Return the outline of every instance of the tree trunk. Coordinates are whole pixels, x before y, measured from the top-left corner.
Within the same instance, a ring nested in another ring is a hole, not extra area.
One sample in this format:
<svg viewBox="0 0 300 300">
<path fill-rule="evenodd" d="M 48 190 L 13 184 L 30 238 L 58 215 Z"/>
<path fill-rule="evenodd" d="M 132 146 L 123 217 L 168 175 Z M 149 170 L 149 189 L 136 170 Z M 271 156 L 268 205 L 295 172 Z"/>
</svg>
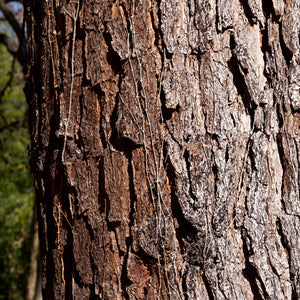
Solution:
<svg viewBox="0 0 300 300">
<path fill-rule="evenodd" d="M 42 288 L 45 299 L 300 299 L 300 240 L 299 159 L 300 153 L 299 38 L 300 9 L 298 0 L 232 0 L 174 0 L 88 1 L 30 0 L 28 5 L 27 22 L 29 45 L 29 75 L 26 89 L 32 140 L 30 163 L 35 176 L 42 261 Z"/>
<path fill-rule="evenodd" d="M 41 285 L 41 277 L 40 254 L 40 249 L 38 233 L 38 226 L 36 212 L 36 206 L 34 209 L 32 220 L 31 242 L 30 255 L 30 260 L 29 269 L 27 275 L 27 283 L 26 300 L 42 300 Z"/>
</svg>

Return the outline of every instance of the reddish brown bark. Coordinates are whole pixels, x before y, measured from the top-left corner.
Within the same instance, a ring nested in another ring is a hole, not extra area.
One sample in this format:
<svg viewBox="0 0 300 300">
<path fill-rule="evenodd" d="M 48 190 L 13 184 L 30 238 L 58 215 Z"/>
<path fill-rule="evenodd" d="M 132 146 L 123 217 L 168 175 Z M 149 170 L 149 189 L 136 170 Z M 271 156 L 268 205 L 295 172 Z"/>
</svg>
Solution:
<svg viewBox="0 0 300 300">
<path fill-rule="evenodd" d="M 298 38 L 299 8 L 296 1 L 233 1 L 230 5 L 225 1 L 149 1 L 81 1 L 29 1 L 27 21 L 31 61 L 26 91 L 29 105 L 32 140 L 30 159 L 36 182 L 43 269 L 42 286 L 44 299 L 290 299 L 300 297 L 299 222 L 299 42 Z"/>
</svg>

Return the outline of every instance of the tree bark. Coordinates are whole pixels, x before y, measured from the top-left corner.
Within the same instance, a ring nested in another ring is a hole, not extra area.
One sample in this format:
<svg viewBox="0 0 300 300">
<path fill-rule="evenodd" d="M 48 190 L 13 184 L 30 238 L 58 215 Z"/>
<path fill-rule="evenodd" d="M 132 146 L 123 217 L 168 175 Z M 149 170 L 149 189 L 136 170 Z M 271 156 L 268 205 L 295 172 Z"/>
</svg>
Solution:
<svg viewBox="0 0 300 300">
<path fill-rule="evenodd" d="M 42 287 L 44 299 L 300 299 L 300 238 L 299 161 L 300 151 L 299 38 L 300 9 L 298 1 L 222 0 L 148 0 L 114 1 L 102 0 L 86 1 L 32 0 L 28 2 L 27 21 L 30 65 L 26 89 L 32 140 L 30 163 L 35 176 L 42 261 Z"/>
</svg>

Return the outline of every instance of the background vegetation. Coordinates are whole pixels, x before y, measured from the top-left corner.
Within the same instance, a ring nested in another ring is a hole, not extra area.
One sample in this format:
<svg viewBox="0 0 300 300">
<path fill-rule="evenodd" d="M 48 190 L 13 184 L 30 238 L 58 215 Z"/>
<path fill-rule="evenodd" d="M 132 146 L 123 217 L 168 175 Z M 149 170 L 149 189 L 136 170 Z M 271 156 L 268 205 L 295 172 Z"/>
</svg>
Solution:
<svg viewBox="0 0 300 300">
<path fill-rule="evenodd" d="M 33 216 L 33 197 L 32 180 L 28 168 L 26 147 L 30 144 L 27 127 L 26 104 L 23 92 L 24 80 L 21 66 L 13 56 L 8 52 L 3 44 L 0 44 L 0 299 L 24 299 L 26 294 L 27 274 L 29 265 L 31 237 L 31 225 Z"/>
</svg>

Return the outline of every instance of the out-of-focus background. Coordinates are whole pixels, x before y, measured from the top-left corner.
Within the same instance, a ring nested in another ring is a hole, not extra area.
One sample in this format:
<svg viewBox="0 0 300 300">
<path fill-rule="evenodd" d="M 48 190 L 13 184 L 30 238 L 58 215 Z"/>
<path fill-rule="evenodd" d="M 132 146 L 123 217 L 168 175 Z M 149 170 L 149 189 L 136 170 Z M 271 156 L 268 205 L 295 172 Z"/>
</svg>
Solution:
<svg viewBox="0 0 300 300">
<path fill-rule="evenodd" d="M 14 1 L 0 0 L 0 299 L 31 299 L 28 295 L 28 287 L 31 270 L 30 258 L 32 252 L 34 227 L 33 217 L 34 207 L 33 184 L 28 165 L 27 147 L 30 147 L 30 143 L 27 125 L 27 110 L 25 98 L 23 91 L 24 83 L 24 75 L 26 71 L 26 30 L 23 20 L 23 1 Z"/>
</svg>

